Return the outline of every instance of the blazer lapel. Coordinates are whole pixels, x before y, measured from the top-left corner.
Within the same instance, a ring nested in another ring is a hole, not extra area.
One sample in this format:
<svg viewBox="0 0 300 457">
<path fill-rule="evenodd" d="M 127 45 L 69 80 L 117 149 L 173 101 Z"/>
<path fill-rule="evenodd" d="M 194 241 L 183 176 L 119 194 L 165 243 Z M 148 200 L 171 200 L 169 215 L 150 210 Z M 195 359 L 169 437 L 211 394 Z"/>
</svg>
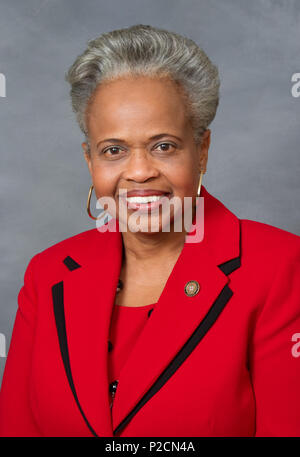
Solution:
<svg viewBox="0 0 300 457">
<path fill-rule="evenodd" d="M 228 275 L 240 266 L 239 233 L 239 219 L 202 186 L 201 194 L 204 198 L 204 239 L 198 243 L 185 243 L 183 248 L 156 306 L 134 346 L 120 374 L 112 410 L 109 407 L 107 362 L 110 319 L 121 267 L 122 255 L 122 237 L 117 225 L 117 231 L 99 235 L 99 245 L 94 246 L 93 253 L 82 263 L 70 254 L 64 261 L 69 270 L 62 281 L 52 287 L 53 306 L 62 358 L 69 384 L 84 421 L 94 436 L 110 436 L 118 434 L 153 395 L 165 384 L 204 337 L 223 310 L 233 293 L 230 288 Z M 199 293 L 192 297 L 185 295 L 184 288 L 189 280 L 196 280 L 200 285 Z"/>
<path fill-rule="evenodd" d="M 52 288 L 53 307 L 62 359 L 68 381 L 74 397 L 83 419 L 91 432 L 95 436 L 112 436 L 112 429 L 109 402 L 107 363 L 110 318 L 121 266 L 122 245 L 118 244 L 117 238 L 111 245 L 109 242 L 103 243 L 102 236 L 97 232 L 99 242 L 93 243 L 93 252 L 88 259 L 79 262 L 77 256 L 67 256 L 63 261 L 69 270 L 61 281 L 55 284 Z"/>
<path fill-rule="evenodd" d="M 113 430 L 114 435 L 118 435 L 127 424 L 151 397 L 166 383 L 205 336 L 224 308 L 233 294 L 229 286 L 229 274 L 240 266 L 240 226 L 238 218 L 232 213 L 220 202 L 206 191 L 203 185 L 201 195 L 204 196 L 204 239 L 198 243 L 185 243 L 181 253 L 170 275 L 163 291 L 151 315 L 133 348 L 119 376 L 112 410 Z M 192 280 L 197 280 L 200 286 L 199 292 L 193 296 L 187 296 L 184 291 L 186 283 Z"/>
</svg>

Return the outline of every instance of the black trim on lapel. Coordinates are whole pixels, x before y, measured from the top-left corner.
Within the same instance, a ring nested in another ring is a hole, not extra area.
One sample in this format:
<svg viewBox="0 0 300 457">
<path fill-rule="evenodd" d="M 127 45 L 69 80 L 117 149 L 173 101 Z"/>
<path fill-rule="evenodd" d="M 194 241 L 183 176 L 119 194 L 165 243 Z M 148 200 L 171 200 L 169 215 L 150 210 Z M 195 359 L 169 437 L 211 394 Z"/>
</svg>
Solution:
<svg viewBox="0 0 300 457">
<path fill-rule="evenodd" d="M 206 315 L 188 340 L 170 363 L 141 399 L 113 432 L 114 436 L 120 432 L 134 416 L 139 410 L 162 387 L 188 357 L 215 322 L 229 300 L 233 294 L 229 286 L 226 284 Z M 74 397 L 80 411 L 88 427 L 94 436 L 99 437 L 89 423 L 80 405 L 77 395 L 71 371 L 67 341 L 64 307 L 63 280 L 52 286 L 52 292 L 54 312 L 56 325 L 61 353 L 68 381 Z M 237 257 L 218 266 L 222 272 L 228 275 L 241 266 L 240 257 Z M 71 271 L 80 267 L 69 255 L 63 261 Z"/>
<path fill-rule="evenodd" d="M 223 289 L 202 321 L 194 332 L 174 358 L 151 387 L 131 411 L 112 433 L 115 435 L 121 431 L 138 411 L 154 394 L 158 392 L 161 388 L 176 371 L 195 348 L 214 323 L 226 304 L 233 294 L 233 293 L 227 284 Z"/>
<path fill-rule="evenodd" d="M 236 257 L 236 258 L 230 260 L 219 265 L 218 266 L 221 270 L 221 271 L 227 275 L 228 275 L 241 266 L 240 257 Z"/>
<path fill-rule="evenodd" d="M 67 267 L 70 271 L 72 271 L 80 267 L 80 265 L 73 259 L 69 256 L 67 256 L 63 261 L 63 262 Z"/>
<path fill-rule="evenodd" d="M 70 364 L 68 348 L 67 341 L 65 319 L 64 309 L 63 292 L 63 281 L 62 281 L 52 286 L 52 291 L 53 303 L 55 319 L 59 341 L 60 348 L 65 370 L 68 380 L 71 389 L 76 402 L 81 413 L 86 423 L 92 434 L 96 437 L 98 436 L 89 423 L 83 411 L 79 402 L 73 380 Z"/>
</svg>

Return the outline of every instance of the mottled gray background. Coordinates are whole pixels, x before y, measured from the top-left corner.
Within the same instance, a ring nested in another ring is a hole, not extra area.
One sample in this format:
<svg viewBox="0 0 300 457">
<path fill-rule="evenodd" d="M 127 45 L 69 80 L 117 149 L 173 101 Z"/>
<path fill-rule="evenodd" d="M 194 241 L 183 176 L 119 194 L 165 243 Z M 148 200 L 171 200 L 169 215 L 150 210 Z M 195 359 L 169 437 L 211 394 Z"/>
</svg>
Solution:
<svg viewBox="0 0 300 457">
<path fill-rule="evenodd" d="M 212 137 L 207 172 L 202 181 L 208 190 L 241 218 L 252 219 L 267 223 L 300 235 L 299 203 L 300 147 L 300 98 L 294 98 L 291 93 L 291 75 L 300 71 L 300 0 L 293 0 L 97 0 L 29 0 L 25 1 L 1 0 L 0 13 L 0 72 L 6 75 L 6 98 L 0 98 L 1 178 L 1 291 L 0 332 L 6 336 L 6 354 L 9 346 L 17 305 L 17 295 L 22 285 L 24 272 L 29 261 L 34 254 L 61 240 L 80 232 L 95 227 L 93 221 L 88 218 L 85 208 L 88 191 L 91 182 L 80 144 L 83 139 L 70 107 L 67 84 L 64 80 L 64 73 L 77 56 L 85 49 L 87 40 L 111 30 L 139 23 L 154 25 L 185 34 L 196 41 L 207 53 L 219 69 L 221 80 L 221 99 L 216 117 L 211 125 Z M 1 380 L 6 357 L 0 357 L 0 372 Z"/>
</svg>

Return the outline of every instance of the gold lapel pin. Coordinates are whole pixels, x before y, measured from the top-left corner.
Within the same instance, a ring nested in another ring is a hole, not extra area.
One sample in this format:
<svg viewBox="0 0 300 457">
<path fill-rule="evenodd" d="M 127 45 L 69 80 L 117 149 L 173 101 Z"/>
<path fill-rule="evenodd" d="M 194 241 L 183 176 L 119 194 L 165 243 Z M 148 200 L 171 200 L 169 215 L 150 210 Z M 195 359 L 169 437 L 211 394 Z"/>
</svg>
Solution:
<svg viewBox="0 0 300 457">
<path fill-rule="evenodd" d="M 200 285 L 199 285 L 198 281 L 194 280 L 191 280 L 186 283 L 184 290 L 186 295 L 190 297 L 194 296 L 198 293 L 200 289 Z"/>
</svg>

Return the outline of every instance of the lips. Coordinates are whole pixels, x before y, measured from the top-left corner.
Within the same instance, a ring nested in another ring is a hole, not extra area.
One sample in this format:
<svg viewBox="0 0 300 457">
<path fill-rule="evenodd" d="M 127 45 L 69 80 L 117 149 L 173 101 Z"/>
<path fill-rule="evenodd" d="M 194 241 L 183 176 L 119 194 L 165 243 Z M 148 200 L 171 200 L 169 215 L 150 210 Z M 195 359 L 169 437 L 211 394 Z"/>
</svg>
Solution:
<svg viewBox="0 0 300 457">
<path fill-rule="evenodd" d="M 143 189 L 145 190 L 139 189 L 134 189 L 130 191 L 127 191 L 127 197 L 142 196 L 165 195 L 170 193 L 167 191 L 158 190 L 154 189 Z"/>
<path fill-rule="evenodd" d="M 144 212 L 148 212 L 149 210 L 153 210 L 159 208 L 163 200 L 170 197 L 170 192 L 166 192 L 161 190 L 149 189 L 143 190 L 132 190 L 128 192 L 123 192 L 122 198 L 123 198 L 128 209 L 137 210 Z"/>
<path fill-rule="evenodd" d="M 165 198 L 169 198 L 165 195 L 159 197 L 156 201 L 142 202 L 134 201 L 130 201 L 126 200 L 127 206 L 128 209 L 137 210 L 141 212 L 148 212 L 149 210 L 153 211 L 159 208 Z"/>
</svg>

